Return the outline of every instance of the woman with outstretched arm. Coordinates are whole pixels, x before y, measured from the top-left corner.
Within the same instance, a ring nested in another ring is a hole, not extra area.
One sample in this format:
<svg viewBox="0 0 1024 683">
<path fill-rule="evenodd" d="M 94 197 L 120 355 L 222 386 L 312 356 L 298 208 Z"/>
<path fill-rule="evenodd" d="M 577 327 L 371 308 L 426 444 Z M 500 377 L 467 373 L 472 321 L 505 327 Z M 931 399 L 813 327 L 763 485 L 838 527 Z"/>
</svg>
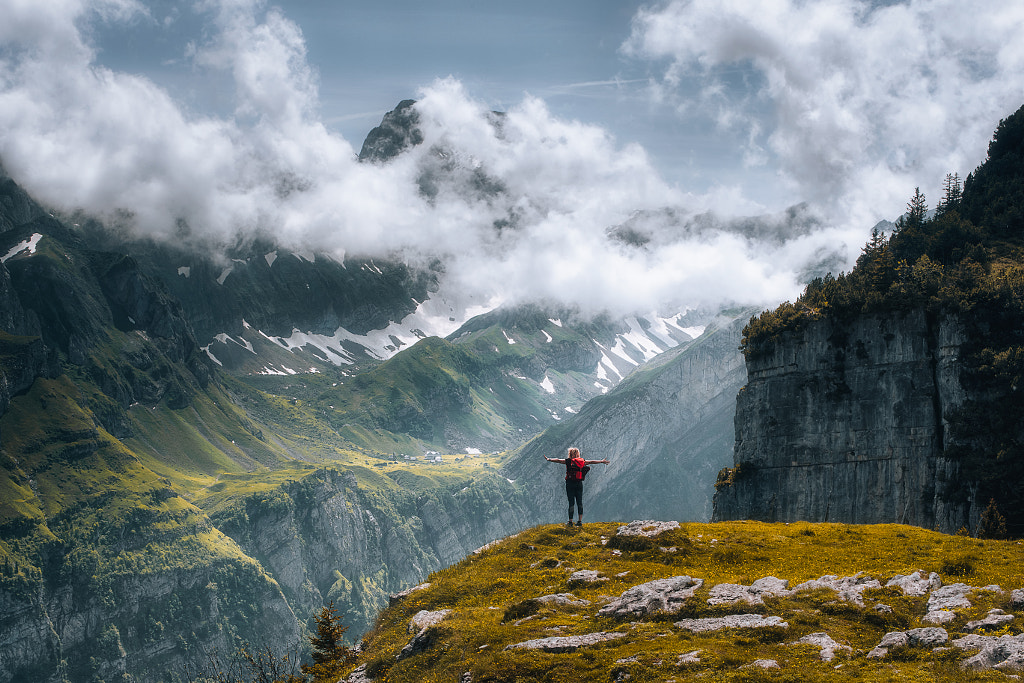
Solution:
<svg viewBox="0 0 1024 683">
<path fill-rule="evenodd" d="M 609 460 L 605 459 L 599 460 L 583 460 L 579 449 L 575 447 L 570 447 L 566 458 L 562 459 L 544 457 L 549 462 L 564 464 L 566 468 L 565 484 L 568 501 L 568 519 L 567 526 L 572 526 L 572 522 L 574 507 L 578 510 L 578 517 L 575 526 L 582 526 L 583 512 L 582 496 L 583 492 L 583 482 L 591 464 L 608 464 Z"/>
</svg>

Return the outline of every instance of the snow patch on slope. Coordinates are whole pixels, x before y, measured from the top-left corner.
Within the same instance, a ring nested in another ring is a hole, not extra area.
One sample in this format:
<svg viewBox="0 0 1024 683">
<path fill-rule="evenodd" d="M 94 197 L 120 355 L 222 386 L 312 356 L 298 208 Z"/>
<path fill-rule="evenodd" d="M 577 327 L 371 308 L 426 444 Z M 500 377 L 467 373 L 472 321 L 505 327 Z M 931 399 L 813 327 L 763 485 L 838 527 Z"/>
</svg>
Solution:
<svg viewBox="0 0 1024 683">
<path fill-rule="evenodd" d="M 5 262 L 21 252 L 26 251 L 30 254 L 34 254 L 39 241 L 42 237 L 40 233 L 35 233 L 27 239 L 17 244 L 8 251 L 6 255 L 0 258 L 0 262 Z"/>
</svg>

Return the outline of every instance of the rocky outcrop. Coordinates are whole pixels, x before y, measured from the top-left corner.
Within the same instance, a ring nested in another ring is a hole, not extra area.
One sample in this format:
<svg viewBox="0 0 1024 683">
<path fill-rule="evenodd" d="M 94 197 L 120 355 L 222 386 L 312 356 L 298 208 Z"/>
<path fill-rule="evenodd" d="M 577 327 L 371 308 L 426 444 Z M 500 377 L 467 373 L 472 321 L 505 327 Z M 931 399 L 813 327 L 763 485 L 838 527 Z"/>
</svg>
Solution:
<svg viewBox="0 0 1024 683">
<path fill-rule="evenodd" d="M 778 616 L 765 616 L 758 614 L 738 614 L 717 617 L 686 619 L 675 622 L 675 627 L 694 633 L 701 633 L 725 629 L 732 629 L 775 628 L 788 629 L 790 625 Z"/>
<path fill-rule="evenodd" d="M 954 479 L 956 464 L 942 456 L 950 441 L 947 416 L 966 400 L 959 379 L 958 353 L 965 336 L 956 317 L 935 318 L 920 310 L 886 315 L 862 316 L 848 322 L 817 320 L 798 332 L 786 332 L 771 348 L 747 360 L 747 383 L 737 398 L 735 425 L 735 468 L 720 475 L 714 506 L 714 520 L 817 521 L 860 523 L 900 522 L 952 532 L 967 523 L 975 508 L 947 502 L 942 495 L 944 482 Z"/>
<path fill-rule="evenodd" d="M 703 580 L 684 575 L 650 581 L 633 587 L 625 591 L 618 598 L 599 610 L 598 616 L 625 617 L 637 617 L 649 615 L 658 612 L 673 612 L 679 610 L 703 584 Z"/>
<path fill-rule="evenodd" d="M 406 150 L 423 142 L 423 135 L 419 127 L 419 113 L 414 107 L 416 101 L 409 99 L 400 102 L 395 109 L 384 115 L 380 125 L 370 131 L 364 141 L 359 154 L 359 160 L 382 163 L 390 160 Z"/>
<path fill-rule="evenodd" d="M 573 652 L 581 648 L 623 637 L 627 634 L 620 632 L 597 632 L 580 635 L 568 636 L 555 636 L 527 641 L 510 645 L 504 649 L 509 650 L 522 649 L 533 650 L 541 650 L 547 652 L 558 653 Z"/>
</svg>

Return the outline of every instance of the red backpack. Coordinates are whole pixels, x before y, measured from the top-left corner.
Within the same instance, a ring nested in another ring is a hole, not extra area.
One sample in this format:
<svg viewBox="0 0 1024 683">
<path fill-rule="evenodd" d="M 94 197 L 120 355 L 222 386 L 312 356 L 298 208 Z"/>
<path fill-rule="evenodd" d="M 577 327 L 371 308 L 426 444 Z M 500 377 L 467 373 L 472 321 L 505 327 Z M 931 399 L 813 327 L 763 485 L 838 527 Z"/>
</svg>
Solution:
<svg viewBox="0 0 1024 683">
<path fill-rule="evenodd" d="M 587 473 L 590 469 L 583 458 L 572 458 L 567 463 L 567 478 L 581 481 L 584 480 Z"/>
</svg>

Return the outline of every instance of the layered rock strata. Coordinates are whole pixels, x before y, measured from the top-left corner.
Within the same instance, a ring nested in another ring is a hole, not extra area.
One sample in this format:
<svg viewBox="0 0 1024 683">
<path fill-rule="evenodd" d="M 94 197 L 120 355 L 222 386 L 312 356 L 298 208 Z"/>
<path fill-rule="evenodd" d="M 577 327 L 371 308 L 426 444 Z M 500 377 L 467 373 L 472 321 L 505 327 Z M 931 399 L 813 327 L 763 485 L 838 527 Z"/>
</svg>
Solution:
<svg viewBox="0 0 1024 683">
<path fill-rule="evenodd" d="M 795 332 L 786 332 L 769 348 L 758 350 L 747 358 L 747 384 L 738 395 L 735 420 L 735 467 L 720 474 L 714 502 L 714 520 L 809 521 L 859 523 L 906 523 L 951 532 L 970 522 L 977 505 L 948 503 L 942 495 L 945 483 L 955 479 L 956 464 L 943 456 L 950 439 L 947 417 L 966 400 L 959 378 L 958 354 L 965 335 L 958 319 L 933 317 L 920 310 L 886 315 L 861 316 L 849 322 L 818 320 Z"/>
</svg>

